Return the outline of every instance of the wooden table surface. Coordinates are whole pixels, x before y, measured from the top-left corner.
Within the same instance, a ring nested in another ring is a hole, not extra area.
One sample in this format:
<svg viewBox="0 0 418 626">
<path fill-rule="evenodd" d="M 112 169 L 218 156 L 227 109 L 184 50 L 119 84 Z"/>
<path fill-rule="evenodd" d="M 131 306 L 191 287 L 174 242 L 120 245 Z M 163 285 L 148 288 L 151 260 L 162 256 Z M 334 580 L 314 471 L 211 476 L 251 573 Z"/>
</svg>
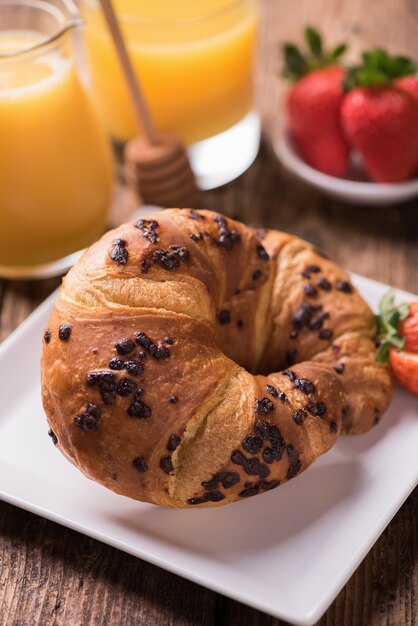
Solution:
<svg viewBox="0 0 418 626">
<path fill-rule="evenodd" d="M 249 222 L 293 232 L 313 242 L 349 269 L 418 294 L 418 200 L 399 206 L 384 208 L 353 207 L 329 200 L 286 174 L 273 156 L 271 141 L 276 134 L 282 85 L 278 78 L 279 66 L 278 44 L 285 39 L 297 38 L 303 24 L 317 24 L 326 32 L 332 44 L 342 39 L 349 40 L 355 53 L 364 46 L 385 44 L 393 51 L 407 53 L 418 58 L 418 4 L 413 0 L 383 0 L 366 3 L 360 0 L 263 0 L 262 5 L 261 48 L 257 90 L 264 126 L 264 138 L 257 161 L 244 176 L 226 187 L 206 194 L 206 207 L 220 210 Z M 215 626 L 277 626 L 284 623 L 84 536 L 4 503 L 0 503 L 0 626 L 67 625 Z M 418 573 L 417 561 L 418 493 L 416 488 L 320 622 L 321 626 L 411 626 L 418 623 L 417 599 Z M 4 339 L 59 283 L 53 280 L 31 284 L 0 281 L 0 340 Z"/>
</svg>

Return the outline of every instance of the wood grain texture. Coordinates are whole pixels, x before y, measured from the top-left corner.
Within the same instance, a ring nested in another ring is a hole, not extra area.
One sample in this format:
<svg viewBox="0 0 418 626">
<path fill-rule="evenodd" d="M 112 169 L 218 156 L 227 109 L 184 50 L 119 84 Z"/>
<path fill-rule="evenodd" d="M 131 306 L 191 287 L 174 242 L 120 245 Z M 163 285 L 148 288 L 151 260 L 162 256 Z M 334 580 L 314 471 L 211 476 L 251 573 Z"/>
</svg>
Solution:
<svg viewBox="0 0 418 626">
<path fill-rule="evenodd" d="M 418 293 L 418 201 L 388 208 L 353 207 L 331 201 L 286 174 L 273 156 L 271 142 L 277 134 L 283 85 L 277 78 L 279 67 L 278 44 L 286 39 L 298 38 L 301 26 L 309 22 L 324 29 L 331 44 L 347 38 L 354 53 L 366 46 L 385 43 L 393 52 L 406 52 L 418 58 L 418 5 L 415 0 L 382 0 L 365 3 L 359 0 L 263 0 L 262 5 L 262 30 L 257 89 L 265 136 L 258 159 L 245 175 L 230 185 L 205 195 L 205 204 L 248 222 L 289 230 L 313 242 L 349 269 Z M 88 538 L 6 504 L 0 504 L 0 626 L 127 626 L 139 624 L 143 626 L 284 626 L 283 622 L 221 596 Z M 319 626 L 415 626 L 418 622 L 417 598 L 418 578 L 418 489 L 411 495 L 323 618 Z M 55 280 L 42 283 L 22 284 L 0 281 L 0 340 L 4 339 L 59 283 Z M 124 193 L 120 205 L 125 213 L 132 205 L 131 197 Z"/>
</svg>

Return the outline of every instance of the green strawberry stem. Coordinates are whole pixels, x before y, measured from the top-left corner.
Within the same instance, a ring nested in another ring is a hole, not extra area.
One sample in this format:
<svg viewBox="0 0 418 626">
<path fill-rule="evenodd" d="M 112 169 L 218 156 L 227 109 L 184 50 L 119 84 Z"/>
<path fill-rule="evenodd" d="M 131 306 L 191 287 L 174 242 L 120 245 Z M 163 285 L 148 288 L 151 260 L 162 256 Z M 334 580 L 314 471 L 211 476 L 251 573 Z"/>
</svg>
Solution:
<svg viewBox="0 0 418 626">
<path fill-rule="evenodd" d="M 383 296 L 379 304 L 379 313 L 376 317 L 378 330 L 379 348 L 376 355 L 377 362 L 387 362 L 389 358 L 390 347 L 395 346 L 398 352 L 403 349 L 405 342 L 404 338 L 399 333 L 399 326 L 400 322 L 406 319 L 409 313 L 410 308 L 408 303 L 403 303 L 396 307 L 395 304 L 395 292 L 391 290 Z"/>
<path fill-rule="evenodd" d="M 347 46 L 343 43 L 328 51 L 324 51 L 321 36 L 317 30 L 310 26 L 305 29 L 304 34 L 307 46 L 307 52 L 302 53 L 298 47 L 290 43 L 285 43 L 283 47 L 284 63 L 283 76 L 291 80 L 295 81 L 315 69 L 326 67 L 337 63 L 346 50 Z"/>
<path fill-rule="evenodd" d="M 376 48 L 361 55 L 362 62 L 357 65 L 349 67 L 343 85 L 346 92 L 356 87 L 369 87 L 387 85 L 391 84 L 393 80 L 417 73 L 417 65 L 412 59 L 402 56 L 391 56 L 384 50 L 380 48 Z"/>
</svg>

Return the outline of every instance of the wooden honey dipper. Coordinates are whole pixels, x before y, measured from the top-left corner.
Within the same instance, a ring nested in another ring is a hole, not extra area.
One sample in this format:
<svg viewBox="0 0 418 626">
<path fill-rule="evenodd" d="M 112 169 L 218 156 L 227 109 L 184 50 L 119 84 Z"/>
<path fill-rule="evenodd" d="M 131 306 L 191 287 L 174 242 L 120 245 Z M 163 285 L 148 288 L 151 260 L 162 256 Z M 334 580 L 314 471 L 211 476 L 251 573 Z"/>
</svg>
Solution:
<svg viewBox="0 0 418 626">
<path fill-rule="evenodd" d="M 124 153 L 128 178 L 134 184 L 144 203 L 169 207 L 199 206 L 200 193 L 184 147 L 177 136 L 173 133 L 163 133 L 157 131 L 148 108 L 139 82 L 133 68 L 116 16 L 111 0 L 100 0 L 103 11 L 121 66 L 131 98 L 133 109 L 138 127 L 142 130 L 142 135 L 134 138 L 126 144 Z"/>
</svg>

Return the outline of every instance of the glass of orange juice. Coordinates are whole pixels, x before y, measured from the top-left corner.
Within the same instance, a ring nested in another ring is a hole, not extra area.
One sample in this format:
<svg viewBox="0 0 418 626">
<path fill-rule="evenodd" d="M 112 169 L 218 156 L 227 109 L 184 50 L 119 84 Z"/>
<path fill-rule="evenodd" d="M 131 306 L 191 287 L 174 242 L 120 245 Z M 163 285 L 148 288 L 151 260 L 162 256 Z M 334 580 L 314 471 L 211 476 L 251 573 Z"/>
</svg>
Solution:
<svg viewBox="0 0 418 626">
<path fill-rule="evenodd" d="M 7 277 L 41 276 L 60 267 L 60 260 L 90 244 L 104 229 L 110 200 L 112 173 L 111 149 L 90 96 L 78 73 L 73 46 L 73 32 L 81 25 L 68 1 L 20 0 L 0 0 L 0 276 Z"/>
<path fill-rule="evenodd" d="M 175 131 L 188 146 L 193 168 L 202 188 L 210 188 L 228 182 L 244 171 L 254 159 L 258 150 L 260 130 L 259 119 L 253 108 L 253 83 L 254 53 L 258 18 L 256 0 L 114 0 L 120 24 L 137 74 L 157 126 L 162 130 Z M 92 86 L 103 120 L 113 139 L 120 144 L 133 137 L 137 132 L 127 90 L 97 0 L 83 0 L 83 15 L 86 19 L 86 39 Z"/>
</svg>

